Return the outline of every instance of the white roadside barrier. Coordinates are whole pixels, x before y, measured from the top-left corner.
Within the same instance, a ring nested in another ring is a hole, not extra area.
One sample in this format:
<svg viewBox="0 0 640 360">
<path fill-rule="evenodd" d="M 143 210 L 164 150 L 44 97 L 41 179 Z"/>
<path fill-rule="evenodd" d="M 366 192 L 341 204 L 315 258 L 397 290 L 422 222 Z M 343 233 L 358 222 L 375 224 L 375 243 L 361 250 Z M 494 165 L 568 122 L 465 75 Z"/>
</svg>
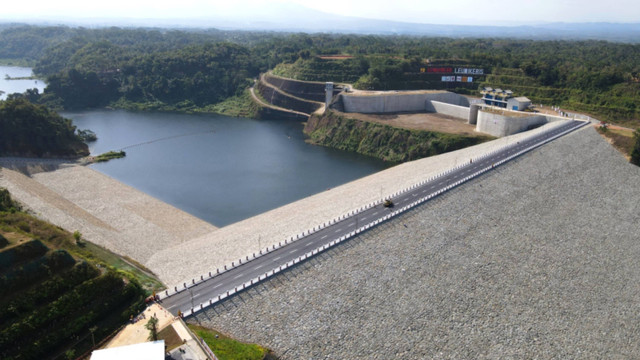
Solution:
<svg viewBox="0 0 640 360">
<path fill-rule="evenodd" d="M 588 121 L 577 126 L 571 127 L 540 142 L 534 144 L 514 153 L 503 159 L 481 169 L 470 175 L 458 180 L 442 189 L 422 197 L 398 210 L 393 211 L 381 218 L 366 224 L 349 233 L 331 241 L 285 264 L 268 271 L 260 276 L 222 293 L 215 298 L 182 312 L 183 317 L 189 316 L 196 312 L 213 305 L 286 269 L 310 257 L 318 254 L 358 234 L 392 218 L 459 185 L 468 181 L 502 164 L 588 124 Z M 225 265 L 223 270 L 218 269 L 214 272 L 209 272 L 207 276 L 201 275 L 199 279 L 193 279 L 189 282 L 183 282 L 182 286 L 177 285 L 158 294 L 160 300 L 190 288 L 243 264 L 251 261 L 292 242 L 299 240 L 328 226 L 335 224 L 370 208 L 381 204 L 385 200 L 377 200 L 365 206 L 338 217 L 330 221 L 290 238 L 266 248 L 264 252 L 254 253 L 250 256 L 246 256 L 244 262 L 241 258 L 237 263 L 232 261 L 231 266 Z M 468 163 L 449 169 L 438 175 L 416 184 L 385 198 L 394 198 L 429 182 L 448 175 L 453 171 L 478 161 L 505 149 L 516 147 L 521 142 L 518 142 L 479 156 Z M 532 138 L 554 132 L 558 128 L 553 128 L 520 141 L 525 142 Z"/>
</svg>

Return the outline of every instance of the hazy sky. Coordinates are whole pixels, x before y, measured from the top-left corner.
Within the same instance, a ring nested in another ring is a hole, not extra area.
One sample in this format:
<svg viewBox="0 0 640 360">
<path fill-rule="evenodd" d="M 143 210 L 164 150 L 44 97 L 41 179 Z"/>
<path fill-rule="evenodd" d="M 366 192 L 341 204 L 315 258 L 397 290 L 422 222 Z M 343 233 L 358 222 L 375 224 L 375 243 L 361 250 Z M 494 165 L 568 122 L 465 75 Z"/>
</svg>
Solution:
<svg viewBox="0 0 640 360">
<path fill-rule="evenodd" d="M 513 24 L 551 22 L 640 22 L 640 0 L 520 0 L 516 1 L 476 0 L 317 0 L 173 0 L 118 0 L 98 1 L 60 0 L 34 0 L 26 1 L 6 0 L 0 6 L 0 18 L 8 19 L 51 18 L 61 17 L 82 18 L 149 18 L 162 19 L 204 17 L 219 15 L 236 16 L 240 14 L 251 15 L 290 11 L 292 3 L 329 13 L 367 18 L 437 24 L 468 24 L 472 25 L 496 23 L 501 24 Z"/>
</svg>

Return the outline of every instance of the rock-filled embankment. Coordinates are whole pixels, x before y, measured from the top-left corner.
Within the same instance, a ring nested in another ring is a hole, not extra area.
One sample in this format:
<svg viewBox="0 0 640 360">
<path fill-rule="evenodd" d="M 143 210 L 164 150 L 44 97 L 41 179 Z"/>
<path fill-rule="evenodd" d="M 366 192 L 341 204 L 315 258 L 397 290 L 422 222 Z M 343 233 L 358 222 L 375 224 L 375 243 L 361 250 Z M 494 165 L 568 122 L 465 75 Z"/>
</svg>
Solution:
<svg viewBox="0 0 640 360">
<path fill-rule="evenodd" d="M 574 358 L 640 358 L 640 314 L 637 307 L 637 295 L 640 291 L 640 267 L 636 266 L 640 253 L 638 208 L 640 193 L 634 184 L 640 182 L 640 168 L 630 165 L 590 127 L 539 148 L 390 222 L 197 316 L 193 321 L 220 330 L 242 340 L 258 342 L 274 350 L 283 359 L 401 359 Z"/>
<path fill-rule="evenodd" d="M 70 231 L 80 231 L 85 239 L 105 247 L 121 255 L 127 256 L 143 264 L 155 253 L 216 230 L 214 226 L 189 214 L 115 180 L 90 168 L 70 162 L 52 160 L 48 162 L 38 159 L 0 159 L 0 186 L 8 189 L 14 199 L 18 200 L 32 213 L 38 217 Z"/>
</svg>

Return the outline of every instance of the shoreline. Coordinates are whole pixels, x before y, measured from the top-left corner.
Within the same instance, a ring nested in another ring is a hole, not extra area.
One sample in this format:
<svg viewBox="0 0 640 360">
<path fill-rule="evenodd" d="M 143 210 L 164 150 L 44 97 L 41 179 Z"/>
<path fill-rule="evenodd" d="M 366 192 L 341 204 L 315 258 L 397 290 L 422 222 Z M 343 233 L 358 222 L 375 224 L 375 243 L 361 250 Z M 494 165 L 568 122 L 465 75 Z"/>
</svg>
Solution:
<svg viewBox="0 0 640 360">
<path fill-rule="evenodd" d="M 210 233 L 157 253 L 145 265 L 154 270 L 166 285 L 173 286 L 220 268 L 261 249 L 279 242 L 360 207 L 364 205 L 406 188 L 469 159 L 516 141 L 539 131 L 543 131 L 559 124 L 549 124 L 529 132 L 518 134 L 484 143 L 456 151 L 401 164 L 314 195 L 299 200 L 250 218 L 228 225 Z"/>
<path fill-rule="evenodd" d="M 50 166 L 34 165 L 23 170 L 27 175 L 4 167 L 0 168 L 0 186 L 8 188 L 12 195 L 38 216 L 70 231 L 79 230 L 87 240 L 105 247 L 119 254 L 128 256 L 148 267 L 168 286 L 196 277 L 271 245 L 366 204 L 403 189 L 471 158 L 555 125 L 549 124 L 535 130 L 491 141 L 456 151 L 401 164 L 238 222 L 219 228 L 88 167 L 62 160 Z M 5 164 L 0 157 L 0 167 Z"/>
<path fill-rule="evenodd" d="M 7 188 L 13 196 L 36 216 L 72 232 L 79 230 L 87 240 L 102 246 L 118 254 L 128 256 L 143 264 L 155 253 L 193 238 L 217 230 L 215 226 L 88 167 L 64 160 L 55 161 L 22 163 L 20 168 L 7 168 L 6 159 L 0 158 L 0 186 Z"/>
</svg>

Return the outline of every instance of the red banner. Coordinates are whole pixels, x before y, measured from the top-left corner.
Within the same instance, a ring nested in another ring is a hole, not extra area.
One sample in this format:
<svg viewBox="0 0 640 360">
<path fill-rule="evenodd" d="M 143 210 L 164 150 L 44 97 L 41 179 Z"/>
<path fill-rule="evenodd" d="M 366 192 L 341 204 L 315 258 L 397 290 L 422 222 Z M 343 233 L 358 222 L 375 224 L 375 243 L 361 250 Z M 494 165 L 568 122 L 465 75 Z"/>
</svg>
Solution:
<svg viewBox="0 0 640 360">
<path fill-rule="evenodd" d="M 428 67 L 427 70 L 428 73 L 451 73 L 453 72 L 453 68 L 451 67 Z"/>
</svg>

